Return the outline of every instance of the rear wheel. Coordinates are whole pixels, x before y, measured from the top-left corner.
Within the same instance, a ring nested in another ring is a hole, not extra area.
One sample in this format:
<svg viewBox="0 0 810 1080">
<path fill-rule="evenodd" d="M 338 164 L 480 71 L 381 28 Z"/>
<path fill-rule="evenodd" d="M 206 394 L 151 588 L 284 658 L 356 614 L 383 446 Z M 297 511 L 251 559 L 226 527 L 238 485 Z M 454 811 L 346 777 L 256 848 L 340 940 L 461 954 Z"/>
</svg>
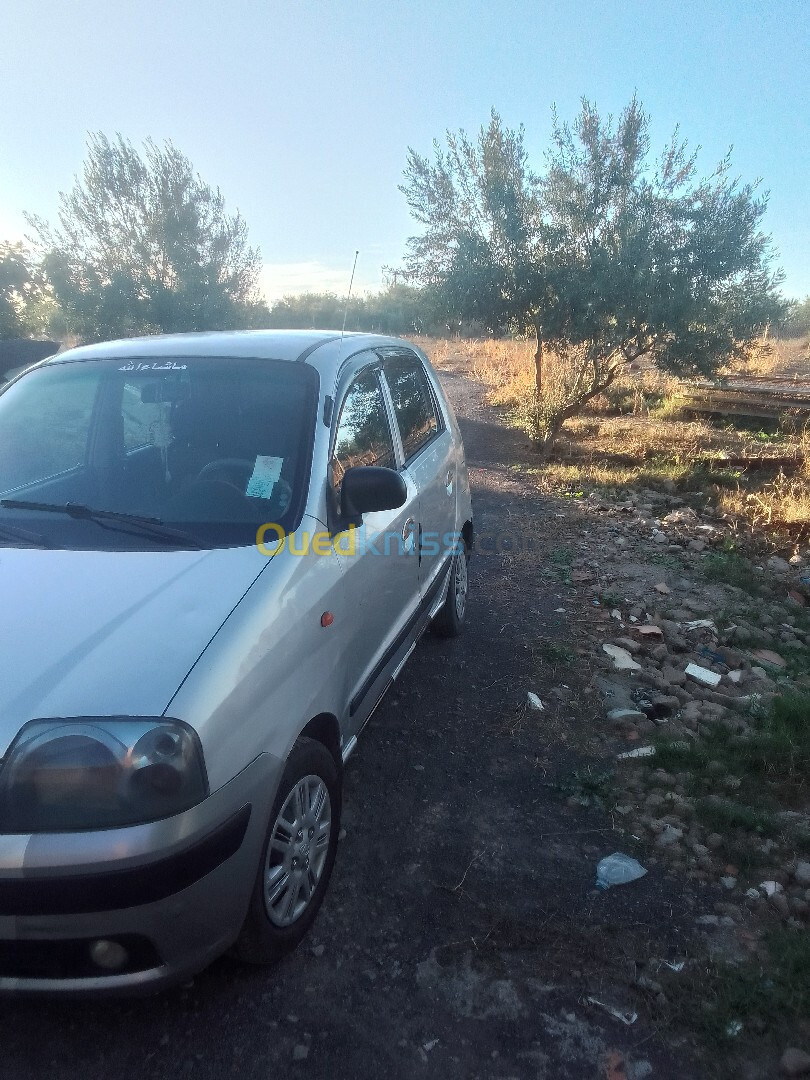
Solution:
<svg viewBox="0 0 810 1080">
<path fill-rule="evenodd" d="M 447 637 L 458 636 L 462 631 L 466 613 L 468 586 L 468 554 L 465 541 L 460 538 L 460 549 L 453 554 L 447 596 L 445 602 L 435 618 L 433 625 L 439 634 Z"/>
<path fill-rule="evenodd" d="M 271 814 L 248 915 L 234 950 L 241 959 L 258 964 L 273 963 L 298 945 L 313 923 L 326 891 L 335 859 L 341 807 L 341 791 L 337 766 L 329 750 L 314 740 L 303 738 L 296 744 L 288 759 Z"/>
</svg>

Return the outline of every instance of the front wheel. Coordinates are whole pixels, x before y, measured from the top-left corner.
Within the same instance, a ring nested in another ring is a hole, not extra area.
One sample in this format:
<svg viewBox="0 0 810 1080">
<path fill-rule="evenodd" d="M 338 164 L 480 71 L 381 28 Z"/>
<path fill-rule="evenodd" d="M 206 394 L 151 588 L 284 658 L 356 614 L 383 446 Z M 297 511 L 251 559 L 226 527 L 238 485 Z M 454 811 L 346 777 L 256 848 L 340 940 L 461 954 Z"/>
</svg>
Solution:
<svg viewBox="0 0 810 1080">
<path fill-rule="evenodd" d="M 462 631 L 466 612 L 468 589 L 468 553 L 465 542 L 461 538 L 458 550 L 453 554 L 447 596 L 445 602 L 435 618 L 433 625 L 439 634 L 446 637 L 458 636 Z"/>
<path fill-rule="evenodd" d="M 233 951 L 242 959 L 257 964 L 273 963 L 296 947 L 312 925 L 325 894 L 335 859 L 341 807 L 341 790 L 337 766 L 332 756 L 322 744 L 304 737 L 295 746 L 288 759 L 271 814 L 248 916 Z"/>
</svg>

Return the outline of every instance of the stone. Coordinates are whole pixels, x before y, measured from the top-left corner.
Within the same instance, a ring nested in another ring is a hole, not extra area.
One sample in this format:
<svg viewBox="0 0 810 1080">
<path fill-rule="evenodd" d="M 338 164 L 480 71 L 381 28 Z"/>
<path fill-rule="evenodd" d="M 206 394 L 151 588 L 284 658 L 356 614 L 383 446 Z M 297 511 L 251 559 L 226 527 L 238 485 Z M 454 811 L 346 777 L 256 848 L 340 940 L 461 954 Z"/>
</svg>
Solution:
<svg viewBox="0 0 810 1080">
<path fill-rule="evenodd" d="M 697 553 L 703 552 L 707 546 L 704 540 L 694 539 L 687 544 L 687 550 Z"/>
<path fill-rule="evenodd" d="M 656 709 L 656 714 L 665 713 L 670 713 L 679 709 L 680 703 L 678 698 L 674 696 L 661 693 L 651 694 L 651 703 Z"/>
<path fill-rule="evenodd" d="M 801 860 L 797 864 L 793 874 L 794 879 L 799 885 L 803 886 L 810 887 L 810 862 Z"/>
<path fill-rule="evenodd" d="M 662 679 L 670 686 L 683 686 L 686 682 L 686 673 L 670 665 L 663 665 L 661 673 Z"/>
<path fill-rule="evenodd" d="M 297 1044 L 293 1050 L 293 1061 L 302 1061 L 307 1059 L 309 1055 L 309 1047 L 305 1044 Z"/>
<path fill-rule="evenodd" d="M 789 918 L 791 913 L 788 898 L 782 893 L 778 893 L 768 898 L 771 905 L 783 919 Z"/>
<path fill-rule="evenodd" d="M 744 657 L 742 653 L 727 646 L 720 646 L 722 647 L 712 646 L 721 657 L 724 664 L 731 669 L 737 669 L 743 667 L 744 661 Z"/>
<path fill-rule="evenodd" d="M 683 830 L 676 827 L 670 824 L 666 824 L 655 840 L 655 846 L 661 848 L 667 848 L 678 843 L 683 837 Z"/>
<path fill-rule="evenodd" d="M 668 586 L 663 582 L 658 582 L 654 587 L 656 591 L 660 594 L 665 596 L 670 594 L 670 590 Z"/>
<path fill-rule="evenodd" d="M 769 558 L 766 563 L 767 569 L 774 573 L 779 574 L 788 573 L 791 568 L 789 562 L 775 555 Z"/>
<path fill-rule="evenodd" d="M 787 663 L 782 656 L 772 650 L 764 649 L 757 649 L 751 653 L 752 658 L 761 662 L 766 663 L 779 668 L 785 668 Z"/>
<path fill-rule="evenodd" d="M 636 671 L 641 670 L 641 665 L 637 663 L 626 649 L 612 644 L 604 643 L 602 646 L 603 651 L 611 658 L 615 669 Z"/>
<path fill-rule="evenodd" d="M 784 891 L 784 887 L 782 883 L 776 879 L 776 875 L 772 878 L 761 882 L 759 888 L 770 898 L 776 895 L 781 895 Z"/>
<path fill-rule="evenodd" d="M 733 890 L 736 886 L 737 882 L 737 878 L 731 875 L 727 875 L 720 878 L 721 884 L 728 890 Z"/>
<path fill-rule="evenodd" d="M 642 720 L 646 719 L 646 714 L 637 709 L 629 707 L 617 707 L 608 711 L 607 716 L 607 720 L 611 723 L 617 726 L 631 726 Z"/>
<path fill-rule="evenodd" d="M 712 850 L 717 849 L 723 846 L 724 842 L 722 835 L 715 833 L 711 833 L 706 838 L 706 846 Z"/>
<path fill-rule="evenodd" d="M 614 640 L 614 644 L 615 644 L 624 649 L 632 655 L 636 655 L 641 652 L 642 646 L 639 642 L 627 637 L 619 637 Z"/>
<path fill-rule="evenodd" d="M 715 687 L 721 682 L 721 675 L 697 664 L 690 662 L 685 669 L 685 675 L 690 677 L 699 683 L 713 687 Z"/>
<path fill-rule="evenodd" d="M 780 1069 L 783 1075 L 790 1077 L 800 1077 L 810 1075 L 810 1054 L 799 1048 L 793 1047 L 789 1047 L 784 1052 L 780 1060 Z"/>
<path fill-rule="evenodd" d="M 695 511 L 688 507 L 684 507 L 673 511 L 666 515 L 662 520 L 662 524 L 673 525 L 696 525 L 699 519 Z"/>
</svg>

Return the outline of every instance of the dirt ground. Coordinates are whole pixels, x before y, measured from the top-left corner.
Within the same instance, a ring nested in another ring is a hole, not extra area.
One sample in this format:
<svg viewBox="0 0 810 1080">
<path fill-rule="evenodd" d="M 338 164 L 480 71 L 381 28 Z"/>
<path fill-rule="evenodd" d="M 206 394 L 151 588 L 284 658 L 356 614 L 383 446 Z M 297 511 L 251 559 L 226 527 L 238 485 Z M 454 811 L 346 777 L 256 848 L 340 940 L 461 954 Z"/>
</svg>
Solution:
<svg viewBox="0 0 810 1080">
<path fill-rule="evenodd" d="M 88 1079 L 240 1076 L 246 1080 L 296 1074 L 342 1080 L 361 1078 L 530 1078 L 626 1080 L 714 1075 L 697 1064 L 690 1044 L 646 996 L 638 975 L 689 953 L 696 913 L 713 910 L 709 899 L 655 865 L 641 881 L 605 893 L 594 890 L 596 862 L 626 844 L 607 813 L 567 805 L 564 784 L 589 761 L 589 736 L 605 715 L 587 670 L 542 659 L 537 642 L 576 637 L 577 625 L 591 618 L 577 590 L 546 571 L 559 549 L 577 542 L 581 523 L 563 501 L 540 497 L 522 484 L 511 466 L 527 459 L 521 435 L 500 425 L 477 385 L 449 367 L 441 375 L 460 416 L 473 486 L 478 549 L 472 561 L 468 629 L 451 643 L 428 634 L 366 729 L 346 772 L 344 833 L 329 894 L 310 938 L 275 971 L 246 968 L 225 957 L 185 988 L 152 999 L 120 1003 L 1 1003 L 2 1076 Z M 630 1026 L 610 1015 L 604 1006 L 640 1014 Z M 531 711 L 525 702 L 531 689 L 546 707 Z M 503 533 L 528 551 L 506 551 Z"/>
</svg>

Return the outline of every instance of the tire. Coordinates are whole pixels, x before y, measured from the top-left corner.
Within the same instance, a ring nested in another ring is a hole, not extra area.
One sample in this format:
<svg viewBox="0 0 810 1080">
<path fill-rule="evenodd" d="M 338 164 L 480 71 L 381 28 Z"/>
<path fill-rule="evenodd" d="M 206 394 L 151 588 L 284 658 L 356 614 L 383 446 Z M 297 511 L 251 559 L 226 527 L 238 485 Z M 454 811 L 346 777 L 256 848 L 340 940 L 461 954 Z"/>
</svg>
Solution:
<svg viewBox="0 0 810 1080">
<path fill-rule="evenodd" d="M 447 596 L 441 609 L 434 618 L 433 625 L 438 634 L 445 637 L 454 637 L 460 635 L 463 629 L 466 613 L 468 589 L 468 566 L 469 556 L 466 545 L 462 538 L 462 548 L 453 555 Z"/>
<path fill-rule="evenodd" d="M 295 745 L 288 759 L 270 816 L 247 918 L 233 950 L 240 959 L 253 964 L 273 964 L 294 949 L 304 937 L 314 921 L 326 892 L 335 859 L 341 812 L 341 786 L 338 768 L 332 755 L 320 742 L 303 737 Z M 324 838 L 322 850 L 317 846 L 319 835 Z"/>
</svg>

